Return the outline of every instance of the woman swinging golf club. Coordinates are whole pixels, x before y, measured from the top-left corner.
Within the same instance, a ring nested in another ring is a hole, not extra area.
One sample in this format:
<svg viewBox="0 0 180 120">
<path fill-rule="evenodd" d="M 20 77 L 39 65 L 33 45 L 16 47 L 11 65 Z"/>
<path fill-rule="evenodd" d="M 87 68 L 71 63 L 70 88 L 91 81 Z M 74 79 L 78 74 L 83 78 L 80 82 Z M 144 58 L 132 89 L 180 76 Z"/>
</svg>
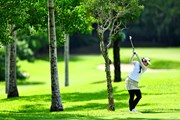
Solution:
<svg viewBox="0 0 180 120">
<path fill-rule="evenodd" d="M 139 87 L 138 84 L 140 77 L 147 69 L 147 67 L 150 63 L 150 59 L 149 58 L 145 58 L 141 59 L 140 58 L 136 51 L 135 52 L 134 47 L 131 39 L 132 39 L 131 35 L 130 38 L 131 44 L 133 48 L 133 54 L 130 60 L 130 64 L 131 62 L 134 66 L 133 70 L 131 71 L 129 75 L 126 79 L 125 81 L 126 85 L 126 89 L 128 90 L 130 98 L 129 99 L 129 108 L 130 112 L 138 112 L 135 109 L 135 108 L 142 96 L 141 97 L 141 92 Z M 136 54 L 136 56 L 138 61 L 133 61 L 133 59 Z M 134 97 L 134 96 L 136 96 L 135 100 Z"/>
</svg>

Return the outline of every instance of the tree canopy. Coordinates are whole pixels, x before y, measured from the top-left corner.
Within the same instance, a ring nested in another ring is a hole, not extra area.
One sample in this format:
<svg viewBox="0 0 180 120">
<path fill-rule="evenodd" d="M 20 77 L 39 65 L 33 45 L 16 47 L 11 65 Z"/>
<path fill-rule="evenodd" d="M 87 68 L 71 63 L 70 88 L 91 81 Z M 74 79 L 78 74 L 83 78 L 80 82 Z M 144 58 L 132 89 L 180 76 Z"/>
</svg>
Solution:
<svg viewBox="0 0 180 120">
<path fill-rule="evenodd" d="M 13 31 L 20 29 L 24 29 L 30 27 L 28 26 L 33 26 L 36 28 L 37 28 L 46 24 L 47 24 L 47 11 L 46 9 L 47 3 L 42 1 L 36 0 L 32 0 L 28 1 L 24 0 L 1 0 L 0 3 L 0 15 L 1 13 L 0 20 L 1 20 L 0 25 L 0 33 L 1 31 L 0 38 L 0 44 L 6 44 L 12 40 L 10 30 L 10 25 L 12 25 L 14 26 Z M 39 17 L 40 15 L 42 19 L 37 18 Z"/>
<path fill-rule="evenodd" d="M 73 32 L 86 33 L 91 31 L 92 30 L 92 26 L 91 24 L 93 20 L 93 17 L 90 16 L 88 10 L 87 6 L 81 3 L 85 2 L 82 0 L 62 0 L 60 1 L 56 1 L 56 16 L 57 16 L 56 20 L 56 24 L 59 26 L 60 26 L 61 31 L 66 32 L 64 33 L 72 34 Z"/>
</svg>

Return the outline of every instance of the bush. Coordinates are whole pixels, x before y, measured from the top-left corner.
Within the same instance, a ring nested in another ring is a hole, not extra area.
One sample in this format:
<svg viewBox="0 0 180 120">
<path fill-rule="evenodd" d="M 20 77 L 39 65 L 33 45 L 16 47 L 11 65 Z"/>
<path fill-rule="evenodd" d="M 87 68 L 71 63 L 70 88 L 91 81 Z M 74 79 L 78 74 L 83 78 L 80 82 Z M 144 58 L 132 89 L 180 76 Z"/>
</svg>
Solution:
<svg viewBox="0 0 180 120">
<path fill-rule="evenodd" d="M 5 81 L 5 53 L 2 47 L 0 50 L 0 67 L 1 65 L 0 70 L 0 74 L 1 72 L 0 77 L 0 81 Z M 20 70 L 20 66 L 17 66 L 17 72 L 16 73 L 17 79 L 22 80 L 24 80 L 29 77 L 29 74 L 24 72 Z"/>
<path fill-rule="evenodd" d="M 34 60 L 34 55 L 32 51 L 29 47 L 27 42 L 24 40 L 22 41 L 17 41 L 17 53 L 18 57 L 22 60 L 26 60 L 25 59 L 29 61 L 29 62 L 33 62 Z"/>
</svg>

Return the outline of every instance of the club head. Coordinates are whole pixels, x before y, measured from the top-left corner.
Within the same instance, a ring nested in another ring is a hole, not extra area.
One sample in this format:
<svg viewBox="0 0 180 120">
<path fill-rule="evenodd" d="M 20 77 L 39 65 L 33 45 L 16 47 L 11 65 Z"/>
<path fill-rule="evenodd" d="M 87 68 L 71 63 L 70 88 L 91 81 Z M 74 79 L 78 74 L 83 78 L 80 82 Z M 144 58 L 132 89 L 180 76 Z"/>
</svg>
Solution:
<svg viewBox="0 0 180 120">
<path fill-rule="evenodd" d="M 132 36 L 129 36 L 130 41 L 132 38 Z"/>
</svg>

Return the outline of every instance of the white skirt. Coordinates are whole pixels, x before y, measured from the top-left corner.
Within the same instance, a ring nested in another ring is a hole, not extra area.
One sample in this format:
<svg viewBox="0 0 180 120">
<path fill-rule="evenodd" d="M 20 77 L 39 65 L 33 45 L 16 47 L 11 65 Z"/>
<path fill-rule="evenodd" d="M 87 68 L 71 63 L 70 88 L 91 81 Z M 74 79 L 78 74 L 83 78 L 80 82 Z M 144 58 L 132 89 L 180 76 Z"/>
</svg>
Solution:
<svg viewBox="0 0 180 120">
<path fill-rule="evenodd" d="M 128 90 L 134 90 L 137 89 L 135 90 L 140 89 L 138 85 L 138 82 L 129 78 L 128 76 L 125 81 L 127 91 Z"/>
</svg>

